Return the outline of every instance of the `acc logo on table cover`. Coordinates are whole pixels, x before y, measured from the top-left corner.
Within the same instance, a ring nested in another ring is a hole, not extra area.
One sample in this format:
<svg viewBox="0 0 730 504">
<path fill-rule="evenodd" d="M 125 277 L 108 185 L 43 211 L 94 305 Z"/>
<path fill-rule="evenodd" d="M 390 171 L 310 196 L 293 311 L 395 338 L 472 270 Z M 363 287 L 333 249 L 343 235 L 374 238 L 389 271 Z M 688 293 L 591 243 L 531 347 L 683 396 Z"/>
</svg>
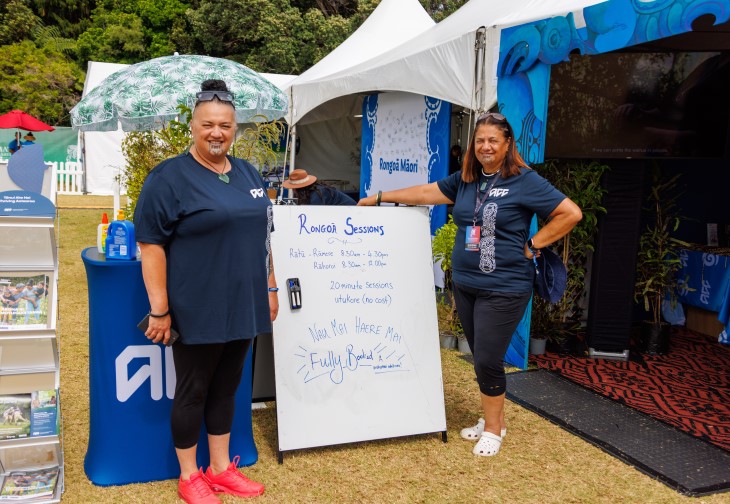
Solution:
<svg viewBox="0 0 730 504">
<path fill-rule="evenodd" d="M 250 194 L 252 195 L 254 199 L 260 197 L 264 197 L 264 190 L 260 188 L 258 189 L 254 189 L 250 190 Z"/>
<path fill-rule="evenodd" d="M 163 373 L 165 378 L 165 394 L 168 399 L 173 399 L 176 382 L 176 377 L 171 348 L 167 347 L 163 348 L 157 345 L 141 345 L 137 346 L 128 346 L 115 360 L 116 390 L 116 397 L 119 402 L 126 402 L 149 378 L 150 382 L 151 399 L 160 400 L 163 396 Z M 141 365 L 133 375 L 129 376 L 129 364 L 136 359 L 144 359 L 149 363 Z M 164 371 L 163 368 L 163 352 L 164 354 Z"/>
</svg>

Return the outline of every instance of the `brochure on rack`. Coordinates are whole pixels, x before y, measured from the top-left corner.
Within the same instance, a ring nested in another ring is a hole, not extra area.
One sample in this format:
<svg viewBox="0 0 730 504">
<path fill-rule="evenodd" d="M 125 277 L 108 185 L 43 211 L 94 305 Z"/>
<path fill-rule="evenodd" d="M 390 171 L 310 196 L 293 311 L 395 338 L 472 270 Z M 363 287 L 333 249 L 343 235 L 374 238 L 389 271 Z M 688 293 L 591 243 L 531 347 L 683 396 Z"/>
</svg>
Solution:
<svg viewBox="0 0 730 504">
<path fill-rule="evenodd" d="M 53 389 L 33 392 L 31 398 L 31 436 L 49 436 L 58 434 L 57 390 Z"/>
<path fill-rule="evenodd" d="M 31 393 L 26 394 L 0 395 L 0 413 L 2 417 L 0 420 L 0 439 L 7 439 L 24 438 L 30 436 L 31 414 Z"/>
<path fill-rule="evenodd" d="M 14 471 L 9 473 L 4 479 L 0 493 L 0 502 L 8 501 L 19 502 L 27 500 L 36 500 L 51 499 L 54 493 L 59 474 L 59 467 L 50 467 L 50 468 L 22 471 Z"/>
<path fill-rule="evenodd" d="M 19 275 L 15 273 L 0 271 L 0 330 L 21 329 L 42 329 L 48 327 L 48 293 L 49 279 L 48 275 L 41 273 L 30 275 Z"/>
</svg>

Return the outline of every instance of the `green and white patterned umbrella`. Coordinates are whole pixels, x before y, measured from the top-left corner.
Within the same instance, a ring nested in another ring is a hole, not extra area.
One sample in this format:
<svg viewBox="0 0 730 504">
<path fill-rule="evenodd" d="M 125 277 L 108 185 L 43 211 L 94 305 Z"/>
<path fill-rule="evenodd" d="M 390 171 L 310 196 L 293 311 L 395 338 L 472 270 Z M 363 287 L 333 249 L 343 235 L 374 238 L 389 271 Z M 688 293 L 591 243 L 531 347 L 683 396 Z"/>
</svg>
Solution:
<svg viewBox="0 0 730 504">
<path fill-rule="evenodd" d="M 242 64 L 229 60 L 198 55 L 176 55 L 162 57 L 132 65 L 109 76 L 78 103 L 71 111 L 73 129 L 84 131 L 117 131 L 120 122 L 124 131 L 134 131 L 159 129 L 178 116 L 177 106 L 183 104 L 192 107 L 202 82 L 208 79 L 222 79 L 235 96 L 236 120 L 239 124 L 249 122 L 256 115 L 263 115 L 270 121 L 286 116 L 288 108 L 288 98 L 279 88 L 257 73 Z"/>
</svg>

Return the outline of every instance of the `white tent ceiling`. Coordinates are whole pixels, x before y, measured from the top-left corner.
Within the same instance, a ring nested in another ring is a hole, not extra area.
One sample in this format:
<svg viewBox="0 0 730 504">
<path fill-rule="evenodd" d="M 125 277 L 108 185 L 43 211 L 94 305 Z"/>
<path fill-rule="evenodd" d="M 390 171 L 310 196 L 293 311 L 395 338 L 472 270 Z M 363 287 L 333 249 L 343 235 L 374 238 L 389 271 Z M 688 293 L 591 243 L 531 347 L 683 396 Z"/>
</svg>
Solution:
<svg viewBox="0 0 730 504">
<path fill-rule="evenodd" d="M 305 73 L 291 83 L 293 104 L 291 120 L 296 123 L 317 106 L 342 96 L 380 91 L 402 91 L 435 97 L 469 108 L 477 106 L 474 102 L 475 86 L 474 80 L 476 58 L 474 49 L 477 29 L 487 27 L 487 48 L 485 52 L 485 63 L 488 76 L 484 96 L 488 107 L 496 101 L 496 70 L 501 30 L 504 28 L 574 12 L 576 27 L 581 28 L 584 24 L 582 8 L 599 3 L 604 0 L 472 0 L 438 24 L 407 38 L 403 37 L 404 42 L 388 51 L 383 52 L 366 47 L 349 66 L 327 73 L 318 69 L 309 76 Z M 393 19 L 382 19 L 379 27 L 375 26 L 374 13 L 366 22 L 373 19 L 370 37 L 376 37 L 377 28 L 384 37 L 399 34 L 407 18 L 393 14 Z M 395 4 L 418 4 L 409 0 L 384 0 L 380 5 L 395 9 Z"/>
</svg>

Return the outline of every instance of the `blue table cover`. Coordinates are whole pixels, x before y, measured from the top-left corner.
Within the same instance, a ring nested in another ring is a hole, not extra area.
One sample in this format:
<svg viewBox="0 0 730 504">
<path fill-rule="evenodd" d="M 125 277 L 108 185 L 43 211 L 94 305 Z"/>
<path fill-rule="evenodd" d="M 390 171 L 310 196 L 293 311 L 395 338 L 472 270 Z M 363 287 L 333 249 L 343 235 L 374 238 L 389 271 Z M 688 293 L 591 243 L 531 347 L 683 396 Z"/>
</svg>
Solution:
<svg viewBox="0 0 730 504">
<path fill-rule="evenodd" d="M 87 272 L 89 301 L 89 399 L 90 431 L 84 469 L 92 483 L 103 486 L 145 482 L 177 478 L 180 471 L 170 431 L 170 416 L 175 380 L 171 348 L 149 342 L 136 325 L 150 309 L 142 277 L 140 261 L 107 261 L 94 247 L 83 250 L 82 257 Z M 259 457 L 253 438 L 251 412 L 251 357 L 249 352 L 244 369 L 244 375 L 237 392 L 234 419 L 230 440 L 231 457 L 240 454 L 240 465 L 252 465 Z M 209 463 L 207 438 L 203 425 L 198 446 L 198 466 L 206 467 Z"/>
<path fill-rule="evenodd" d="M 730 256 L 715 254 L 692 250 L 682 249 L 680 253 L 680 260 L 682 267 L 678 273 L 678 280 L 680 284 L 679 301 L 686 304 L 718 313 L 718 319 L 725 327 L 718 338 L 720 342 L 730 344 L 729 334 L 730 324 L 730 270 L 728 266 L 730 262 Z"/>
</svg>

